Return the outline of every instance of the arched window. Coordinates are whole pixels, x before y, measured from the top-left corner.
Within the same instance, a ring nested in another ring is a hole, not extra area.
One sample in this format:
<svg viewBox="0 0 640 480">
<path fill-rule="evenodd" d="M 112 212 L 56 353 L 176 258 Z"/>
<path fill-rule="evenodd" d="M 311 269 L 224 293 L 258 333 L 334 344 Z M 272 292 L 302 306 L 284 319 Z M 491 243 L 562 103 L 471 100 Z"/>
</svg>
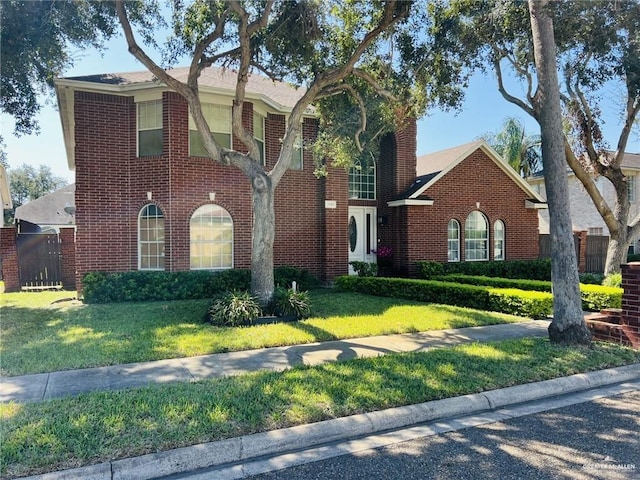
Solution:
<svg viewBox="0 0 640 480">
<path fill-rule="evenodd" d="M 460 226 L 457 220 L 453 219 L 448 222 L 448 262 L 456 262 L 460 261 Z"/>
<path fill-rule="evenodd" d="M 497 220 L 494 224 L 494 260 L 505 260 L 505 233 L 504 224 L 501 220 Z"/>
<path fill-rule="evenodd" d="M 208 204 L 197 209 L 192 216 L 190 222 L 190 269 L 224 269 L 233 268 L 233 223 L 230 214 L 220 205 Z"/>
<path fill-rule="evenodd" d="M 162 210 L 156 204 L 148 204 L 141 209 L 138 222 L 138 266 L 139 270 L 164 270 L 164 260 L 165 256 L 164 247 L 164 218 Z"/>
<path fill-rule="evenodd" d="M 480 261 L 489 259 L 488 240 L 488 222 L 485 216 L 480 211 L 473 211 L 468 216 L 465 223 L 465 261 Z"/>
</svg>

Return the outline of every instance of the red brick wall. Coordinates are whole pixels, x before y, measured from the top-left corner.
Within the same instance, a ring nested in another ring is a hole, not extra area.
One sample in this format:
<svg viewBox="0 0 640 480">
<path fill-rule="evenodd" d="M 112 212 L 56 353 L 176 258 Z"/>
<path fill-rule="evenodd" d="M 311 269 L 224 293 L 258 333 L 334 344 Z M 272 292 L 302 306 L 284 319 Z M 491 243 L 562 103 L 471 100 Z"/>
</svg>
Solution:
<svg viewBox="0 0 640 480">
<path fill-rule="evenodd" d="M 450 219 L 458 220 L 461 230 L 460 247 L 461 261 L 465 261 L 464 242 L 464 227 L 467 216 L 474 210 L 479 210 L 487 217 L 489 224 L 489 248 L 490 260 L 493 260 L 493 225 L 498 220 L 503 220 L 505 227 L 505 252 L 507 260 L 522 259 L 534 259 L 538 257 L 538 219 L 536 210 L 525 208 L 525 200 L 529 197 L 483 152 L 478 149 L 423 193 L 434 200 L 434 204 L 430 206 L 414 206 L 400 207 L 399 235 L 406 238 L 406 252 L 400 252 L 403 260 L 411 272 L 416 261 L 423 260 L 447 261 L 447 227 Z"/>
<path fill-rule="evenodd" d="M 76 119 L 76 163 L 77 275 L 79 280 L 88 270 L 125 271 L 138 269 L 137 229 L 139 210 L 149 202 L 146 192 L 151 192 L 153 202 L 163 210 L 165 221 L 165 270 L 189 270 L 189 220 L 194 211 L 204 204 L 215 203 L 227 209 L 234 222 L 234 265 L 237 269 L 250 267 L 252 221 L 251 187 L 248 178 L 237 169 L 220 165 L 208 158 L 188 156 L 188 107 L 179 95 L 171 92 L 163 93 L 163 113 L 164 135 L 163 155 L 158 157 L 137 157 L 136 108 L 132 98 L 77 92 L 75 109 Z M 287 264 L 309 269 L 315 275 L 322 276 L 325 238 L 324 211 L 325 181 L 320 181 L 313 175 L 314 165 L 311 152 L 304 152 L 304 170 L 287 172 L 276 191 L 276 234 L 274 256 L 276 265 Z M 265 148 L 268 168 L 274 164 L 278 157 L 286 119 L 281 115 L 268 115 L 265 124 Z M 316 135 L 316 121 L 305 121 L 303 131 L 305 139 Z M 248 128 L 252 128 L 252 104 L 246 104 L 243 113 L 243 121 Z M 342 188 L 345 176 L 338 175 L 325 182 Z M 344 209 L 343 221 L 346 225 L 346 185 L 342 194 Z M 346 269 L 346 246 L 343 265 L 341 272 Z M 241 148 L 239 141 L 234 139 L 235 148 Z M 210 193 L 215 193 L 215 201 L 210 201 Z"/>
<path fill-rule="evenodd" d="M 2 271 L 2 278 L 4 282 L 4 292 L 16 292 L 21 290 L 18 264 L 16 238 L 17 231 L 16 227 L 0 227 L 0 259 Z"/>
<path fill-rule="evenodd" d="M 640 348 L 640 262 L 633 262 L 631 263 L 622 265 L 622 286 L 624 291 L 622 301 L 622 312 L 620 324 L 623 338 L 622 342 L 635 348 Z"/>
</svg>

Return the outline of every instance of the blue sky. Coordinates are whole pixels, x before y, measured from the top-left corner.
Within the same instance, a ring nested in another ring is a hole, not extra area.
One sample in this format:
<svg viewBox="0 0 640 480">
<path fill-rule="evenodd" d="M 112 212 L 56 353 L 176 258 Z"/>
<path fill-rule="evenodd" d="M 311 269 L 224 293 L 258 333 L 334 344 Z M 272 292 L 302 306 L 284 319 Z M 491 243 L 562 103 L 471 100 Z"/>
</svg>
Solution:
<svg viewBox="0 0 640 480">
<path fill-rule="evenodd" d="M 498 93 L 494 76 L 477 74 L 472 79 L 466 94 L 466 100 L 460 112 L 443 112 L 435 109 L 418 122 L 417 155 L 429 153 L 469 142 L 486 133 L 498 131 L 506 117 L 513 116 L 524 121 L 528 134 L 538 134 L 538 124 L 517 107 L 505 101 Z M 43 164 L 49 165 L 55 175 L 66 178 L 71 183 L 74 179 L 74 173 L 68 169 L 59 116 L 54 104 L 54 98 L 50 98 L 38 117 L 41 129 L 40 134 L 16 138 L 13 134 L 13 122 L 10 116 L 2 115 L 0 128 L 7 148 L 9 165 L 14 168 L 24 164 L 36 166 Z M 119 37 L 110 41 L 103 55 L 95 51 L 77 51 L 75 66 L 63 75 L 73 76 L 112 72 L 138 71 L 144 69 L 127 51 L 124 38 Z M 605 138 L 613 147 L 616 143 L 620 128 L 620 122 L 616 114 L 616 104 L 620 101 L 616 89 L 612 88 L 604 94 L 605 104 L 611 108 L 605 112 Z M 640 136 L 637 132 L 630 137 L 627 151 L 640 154 Z"/>
</svg>

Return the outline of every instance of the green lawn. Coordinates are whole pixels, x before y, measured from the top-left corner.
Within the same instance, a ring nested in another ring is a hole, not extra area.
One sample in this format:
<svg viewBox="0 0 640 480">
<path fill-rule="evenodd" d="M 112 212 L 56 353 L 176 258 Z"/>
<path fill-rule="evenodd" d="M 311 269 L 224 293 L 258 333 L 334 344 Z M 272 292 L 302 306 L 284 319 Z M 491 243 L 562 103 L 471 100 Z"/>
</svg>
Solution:
<svg viewBox="0 0 640 480">
<path fill-rule="evenodd" d="M 2 439 L 0 458 L 1 475 L 26 475 L 89 464 L 242 435 L 387 408 L 455 396 L 626 364 L 640 362 L 640 353 L 617 345 L 596 343 L 590 348 L 556 346 L 545 339 L 528 339 L 468 345 L 417 353 L 400 354 L 307 367 L 298 367 L 281 373 L 263 372 L 243 376 L 81 395 L 77 397 L 27 404 L 0 404 Z"/>
<path fill-rule="evenodd" d="M 7 376 L 172 358 L 357 337 L 463 327 L 521 321 L 526 319 L 503 314 L 350 293 L 340 293 L 329 290 L 311 291 L 314 317 L 305 321 L 238 328 L 218 328 L 202 321 L 209 304 L 208 300 L 94 305 L 81 305 L 65 302 L 51 303 L 73 296 L 74 292 L 3 293 L 0 297 L 0 317 L 2 332 L 0 340 L 1 374 Z"/>
</svg>

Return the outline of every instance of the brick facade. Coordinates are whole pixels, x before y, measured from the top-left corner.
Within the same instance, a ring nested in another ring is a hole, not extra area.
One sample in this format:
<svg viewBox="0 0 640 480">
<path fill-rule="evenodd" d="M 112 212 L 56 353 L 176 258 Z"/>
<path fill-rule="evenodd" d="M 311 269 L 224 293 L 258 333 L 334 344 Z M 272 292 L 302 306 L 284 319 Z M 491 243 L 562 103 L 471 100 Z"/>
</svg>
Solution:
<svg viewBox="0 0 640 480">
<path fill-rule="evenodd" d="M 214 203 L 226 209 L 233 220 L 234 241 L 233 250 L 234 268 L 249 268 L 251 255 L 252 213 L 251 187 L 248 178 L 237 169 L 220 165 L 207 158 L 189 156 L 188 111 L 186 102 L 174 92 L 163 93 L 163 155 L 158 157 L 137 157 L 136 106 L 132 97 L 96 94 L 79 91 L 75 93 L 75 135 L 77 251 L 77 281 L 88 271 L 126 271 L 138 269 L 137 230 L 139 211 L 151 202 L 163 210 L 165 225 L 165 270 L 176 271 L 190 269 L 189 221 L 195 210 L 202 205 Z M 307 269 L 313 274 L 325 280 L 347 272 L 346 231 L 343 227 L 347 214 L 347 176 L 343 169 L 320 181 L 314 175 L 314 162 L 310 151 L 303 151 L 303 170 L 289 170 L 275 191 L 276 223 L 274 261 L 276 265 L 288 264 Z M 285 115 L 269 114 L 265 121 L 265 148 L 267 169 L 276 163 L 285 129 Z M 303 126 L 303 138 L 312 139 L 316 136 L 317 120 L 306 119 Z M 252 129 L 252 103 L 245 103 L 242 120 L 247 128 Z M 325 199 L 336 201 L 338 208 L 325 209 Z M 242 144 L 234 138 L 234 147 Z"/>
<path fill-rule="evenodd" d="M 96 93 L 77 86 L 73 90 L 73 161 L 76 172 L 76 252 L 75 267 L 77 283 L 89 271 L 129 271 L 138 269 L 138 216 L 144 206 L 151 203 L 162 209 L 164 220 L 165 271 L 177 271 L 190 269 L 190 219 L 199 206 L 214 203 L 227 210 L 233 221 L 233 267 L 249 269 L 251 260 L 252 208 L 251 189 L 248 178 L 237 169 L 220 165 L 208 158 L 189 156 L 189 120 L 187 104 L 178 94 L 168 91 L 162 92 L 163 122 L 163 154 L 155 157 L 137 157 L 136 93 Z M 383 136 L 376 170 L 377 200 L 349 200 L 348 175 L 345 170 L 328 166 L 329 176 L 317 180 L 311 151 L 304 150 L 303 169 L 288 171 L 275 191 L 276 229 L 274 260 L 276 265 L 292 265 L 306 269 L 326 282 L 349 271 L 349 206 L 377 207 L 377 236 L 371 243 L 392 246 L 392 272 L 412 274 L 413 265 L 419 260 L 447 261 L 447 223 L 453 217 L 461 224 L 461 246 L 464 247 L 464 221 L 470 212 L 477 209 L 487 216 L 491 226 L 499 219 L 505 223 L 506 259 L 532 259 L 538 257 L 537 212 L 524 206 L 528 194 L 482 151 L 478 150 L 456 166 L 425 193 L 434 200 L 434 205 L 390 207 L 389 203 L 416 180 L 416 119 L 407 119 L 394 132 Z M 265 158 L 268 171 L 277 161 L 286 127 L 286 115 L 280 111 L 268 111 L 265 120 Z M 243 123 L 252 130 L 254 108 L 262 115 L 267 104 L 252 99 L 243 105 Z M 312 141 L 318 130 L 318 120 L 306 118 L 303 125 L 303 139 Z M 238 139 L 233 139 L 234 149 L 244 149 Z M 489 244 L 493 256 L 492 235 Z"/>
<path fill-rule="evenodd" d="M 20 283 L 16 241 L 17 227 L 2 227 L 0 230 L 0 259 L 2 270 L 2 278 L 4 282 L 4 288 L 5 292 L 15 292 L 21 290 Z"/>
<path fill-rule="evenodd" d="M 433 205 L 419 205 L 398 207 L 398 236 L 403 239 L 404 248 L 401 263 L 407 266 L 411 274 L 416 261 L 428 259 L 447 263 L 447 226 L 451 219 L 457 220 L 460 226 L 460 260 L 465 261 L 464 234 L 465 220 L 471 212 L 478 210 L 487 218 L 489 226 L 489 259 L 494 260 L 493 241 L 493 227 L 496 221 L 501 220 L 505 227 L 505 260 L 538 259 L 538 233 L 537 222 L 538 214 L 535 209 L 525 208 L 525 202 L 531 198 L 485 153 L 478 149 L 453 168 L 443 177 L 423 193 L 433 200 Z"/>
<path fill-rule="evenodd" d="M 621 265 L 622 273 L 622 284 L 623 292 L 621 309 L 606 309 L 586 317 L 585 320 L 594 340 L 611 342 L 629 346 L 635 349 L 640 349 L 640 262 L 635 262 Z"/>
</svg>

